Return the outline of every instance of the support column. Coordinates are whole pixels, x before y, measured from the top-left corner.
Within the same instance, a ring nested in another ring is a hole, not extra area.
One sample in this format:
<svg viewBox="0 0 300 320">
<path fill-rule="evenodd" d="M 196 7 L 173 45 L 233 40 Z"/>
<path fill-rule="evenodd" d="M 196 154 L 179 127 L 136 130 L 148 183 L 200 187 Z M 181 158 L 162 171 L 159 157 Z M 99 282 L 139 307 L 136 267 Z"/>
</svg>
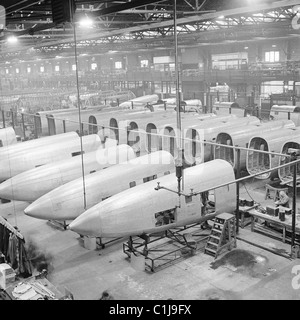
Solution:
<svg viewBox="0 0 300 320">
<path fill-rule="evenodd" d="M 15 122 L 14 113 L 12 109 L 11 111 L 11 115 L 12 123 L 12 127 L 15 128 Z"/>
<path fill-rule="evenodd" d="M 293 88 L 292 101 L 292 105 L 295 106 L 296 106 L 296 81 L 293 81 Z"/>
<path fill-rule="evenodd" d="M 23 132 L 24 140 L 26 140 L 25 123 L 24 116 L 24 115 L 25 114 L 21 113 L 21 117 L 22 125 Z"/>
<path fill-rule="evenodd" d="M 37 118 L 39 117 L 40 119 L 40 116 L 36 115 L 34 115 L 34 135 L 36 140 L 38 138 L 38 134 L 37 121 L 38 121 Z"/>
<path fill-rule="evenodd" d="M 2 110 L 2 114 L 3 128 L 5 128 L 6 127 L 5 122 L 5 114 L 4 110 Z"/>
<path fill-rule="evenodd" d="M 292 238 L 291 242 L 292 250 L 294 249 L 295 245 L 296 221 L 296 207 L 297 185 L 297 164 L 294 164 L 293 167 L 293 199 L 292 218 Z M 296 155 L 295 157 L 292 157 L 292 161 L 298 160 L 297 159 Z"/>
<path fill-rule="evenodd" d="M 239 231 L 239 182 L 237 182 L 236 185 L 236 232 L 238 235 Z M 236 179 L 239 179 L 240 177 L 240 149 L 236 149 L 237 161 L 237 166 Z"/>
</svg>

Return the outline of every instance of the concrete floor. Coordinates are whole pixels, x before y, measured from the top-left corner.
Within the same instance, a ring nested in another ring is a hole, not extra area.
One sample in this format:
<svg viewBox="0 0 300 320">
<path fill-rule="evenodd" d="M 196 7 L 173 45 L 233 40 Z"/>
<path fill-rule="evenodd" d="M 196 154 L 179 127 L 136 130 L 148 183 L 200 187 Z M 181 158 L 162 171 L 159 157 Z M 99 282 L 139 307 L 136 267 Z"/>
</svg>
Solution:
<svg viewBox="0 0 300 320">
<path fill-rule="evenodd" d="M 300 299 L 300 289 L 292 288 L 292 279 L 296 276 L 292 272 L 293 266 L 300 265 L 300 259 L 291 260 L 252 245 L 241 240 L 237 240 L 237 248 L 220 255 L 217 260 L 199 250 L 196 254 L 175 263 L 154 273 L 143 271 L 138 267 L 137 260 L 130 261 L 123 252 L 122 245 L 126 239 L 121 239 L 107 246 L 103 249 L 89 250 L 84 247 L 82 238 L 77 234 L 68 230 L 64 230 L 46 221 L 35 219 L 24 215 L 23 211 L 27 204 L 23 202 L 0 204 L 0 213 L 13 225 L 17 225 L 20 231 L 26 239 L 26 243 L 33 242 L 46 257 L 50 263 L 48 279 L 60 290 L 67 288 L 73 293 L 75 300 L 95 300 L 99 298 L 104 290 L 108 290 L 116 300 L 153 300 L 162 299 L 201 300 L 218 299 L 225 300 L 262 299 L 266 300 L 295 299 Z M 250 231 L 250 226 L 239 231 L 239 238 L 244 239 L 277 251 L 290 253 L 290 246 L 272 238 Z M 246 188 L 253 199 L 263 205 L 273 204 L 273 200 L 264 200 L 264 186 L 267 181 L 252 180 L 240 188 L 240 197 L 249 199 Z"/>
</svg>

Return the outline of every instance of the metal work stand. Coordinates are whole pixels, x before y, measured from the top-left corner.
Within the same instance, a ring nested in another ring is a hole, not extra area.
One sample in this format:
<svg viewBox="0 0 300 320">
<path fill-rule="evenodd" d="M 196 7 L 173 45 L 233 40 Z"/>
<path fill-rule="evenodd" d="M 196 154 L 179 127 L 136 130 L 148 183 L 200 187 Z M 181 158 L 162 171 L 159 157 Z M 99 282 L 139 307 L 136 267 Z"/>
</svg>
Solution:
<svg viewBox="0 0 300 320">
<path fill-rule="evenodd" d="M 96 243 L 98 247 L 98 248 L 103 249 L 107 246 L 106 245 L 114 243 L 123 238 L 113 238 L 107 241 L 103 240 L 105 239 L 101 237 L 97 237 L 96 239 Z"/>
<path fill-rule="evenodd" d="M 136 256 L 145 256 L 145 268 L 153 272 L 157 271 L 160 268 L 165 267 L 173 263 L 177 260 L 189 257 L 195 254 L 200 248 L 204 249 L 205 243 L 209 235 L 210 231 L 201 228 L 201 224 L 195 224 L 178 228 L 170 229 L 159 234 L 145 235 L 130 237 L 128 241 L 123 243 L 123 251 L 130 259 L 132 254 Z"/>
</svg>

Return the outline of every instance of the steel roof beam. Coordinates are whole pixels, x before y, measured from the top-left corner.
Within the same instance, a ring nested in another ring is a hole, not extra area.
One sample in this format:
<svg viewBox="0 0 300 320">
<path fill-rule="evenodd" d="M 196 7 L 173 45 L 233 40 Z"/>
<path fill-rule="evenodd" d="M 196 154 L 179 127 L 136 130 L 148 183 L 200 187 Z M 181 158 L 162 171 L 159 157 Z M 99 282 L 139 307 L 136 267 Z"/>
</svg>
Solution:
<svg viewBox="0 0 300 320">
<path fill-rule="evenodd" d="M 231 16 L 244 15 L 242 14 L 250 13 L 261 12 L 265 10 L 270 10 L 282 7 L 293 6 L 300 3 L 300 0 L 285 0 L 281 1 L 276 1 L 270 4 L 265 4 L 253 6 L 249 6 L 240 8 L 219 11 L 214 13 L 210 13 L 177 19 L 178 25 L 183 24 L 187 24 L 195 22 L 201 22 L 218 18 L 221 15 L 226 17 Z M 105 37 L 125 33 L 129 33 L 150 30 L 156 28 L 169 27 L 173 25 L 173 21 L 164 21 L 150 24 L 146 24 L 142 26 L 131 27 L 119 30 L 97 33 L 90 35 L 85 35 L 81 37 L 78 37 L 77 41 L 84 40 L 91 40 L 97 38 Z M 73 41 L 73 37 L 60 42 L 53 42 L 48 45 L 53 45 L 62 43 L 67 43 Z"/>
<path fill-rule="evenodd" d="M 14 2 L 11 0 L 2 0 L 0 4 L 6 8 L 6 14 L 9 14 L 13 12 L 22 10 L 32 6 L 43 2 L 43 0 L 30 0 L 14 1 Z"/>
<path fill-rule="evenodd" d="M 276 8 L 280 8 L 289 7 L 300 3 L 300 1 L 294 1 L 296 0 L 288 1 L 277 1 L 270 4 L 258 5 L 255 7 L 246 7 L 227 10 L 220 11 L 213 13 L 198 15 L 178 19 L 178 24 L 191 24 L 193 23 L 201 27 L 201 24 L 211 21 L 217 18 L 221 15 L 223 15 L 226 17 L 237 16 L 242 15 L 247 13 L 250 14 L 257 12 L 262 12 L 266 10 L 270 11 Z M 170 29 L 173 25 L 173 21 L 164 21 L 162 22 L 155 22 L 151 24 L 149 23 L 141 26 L 137 26 L 115 30 L 108 30 L 104 32 L 100 32 L 97 30 L 92 34 L 82 36 L 78 35 L 78 41 L 82 41 L 107 38 L 126 33 L 138 33 L 143 32 L 154 29 L 159 30 L 159 28 L 166 28 Z M 61 44 L 66 44 L 74 42 L 73 37 L 68 38 L 63 40 L 50 41 L 43 44 L 43 42 L 39 43 L 36 48 L 40 47 L 60 45 Z M 51 23 L 47 26 L 38 26 L 37 31 L 41 31 L 46 29 L 45 27 L 51 28 Z M 157 32 L 156 34 L 164 33 L 163 29 L 161 33 Z M 19 34 L 26 33 L 23 30 L 22 33 L 17 33 Z M 263 21 L 264 17 L 261 17 L 262 21 Z M 65 27 L 69 28 L 67 25 Z M 27 48 L 23 48 L 26 50 Z"/>
<path fill-rule="evenodd" d="M 102 16 L 115 13 L 124 11 L 125 10 L 131 9 L 144 6 L 146 5 L 163 2 L 166 0 L 141 0 L 131 0 L 131 2 L 127 2 L 119 5 L 114 5 L 107 8 L 92 11 L 93 15 L 96 16 Z"/>
</svg>

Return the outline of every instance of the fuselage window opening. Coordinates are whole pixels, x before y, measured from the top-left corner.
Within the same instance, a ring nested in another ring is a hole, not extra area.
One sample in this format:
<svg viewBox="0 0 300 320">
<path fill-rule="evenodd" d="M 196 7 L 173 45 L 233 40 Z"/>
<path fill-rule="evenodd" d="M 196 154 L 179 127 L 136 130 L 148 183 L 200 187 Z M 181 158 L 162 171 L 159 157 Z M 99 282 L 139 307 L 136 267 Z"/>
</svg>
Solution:
<svg viewBox="0 0 300 320">
<path fill-rule="evenodd" d="M 84 152 L 78 151 L 80 152 L 75 152 L 71 154 L 72 156 L 73 157 L 86 153 L 83 151 Z"/>
<path fill-rule="evenodd" d="M 214 190 L 210 190 L 209 189 L 208 194 L 206 205 L 206 209 L 205 207 L 207 213 L 213 212 L 215 209 L 215 192 Z"/>
<path fill-rule="evenodd" d="M 136 186 L 136 182 L 134 181 L 133 181 L 129 183 L 130 188 L 131 188 Z"/>
<path fill-rule="evenodd" d="M 111 197 L 109 196 L 102 198 L 102 202 L 103 201 L 107 199 Z"/>
<path fill-rule="evenodd" d="M 96 170 L 92 170 L 91 172 L 90 170 L 90 174 L 92 174 L 96 172 Z"/>
<path fill-rule="evenodd" d="M 170 174 L 170 171 L 166 171 L 165 173 L 164 171 L 164 175 L 166 175 Z"/>
<path fill-rule="evenodd" d="M 0 142 L 0 147 L 3 147 L 3 143 L 1 139 Z"/>
<path fill-rule="evenodd" d="M 156 221 L 155 226 L 157 227 L 170 224 L 175 222 L 175 219 L 173 210 L 166 210 L 161 212 L 155 213 L 155 217 Z"/>
<path fill-rule="evenodd" d="M 207 214 L 209 199 L 209 191 L 205 191 L 200 193 L 200 200 L 202 205 L 201 210 L 201 214 L 202 216 Z"/>
<path fill-rule="evenodd" d="M 150 177 L 143 178 L 143 183 L 145 183 L 151 181 L 155 179 L 157 179 L 157 175 L 152 175 L 154 176 L 148 176 Z"/>
</svg>

